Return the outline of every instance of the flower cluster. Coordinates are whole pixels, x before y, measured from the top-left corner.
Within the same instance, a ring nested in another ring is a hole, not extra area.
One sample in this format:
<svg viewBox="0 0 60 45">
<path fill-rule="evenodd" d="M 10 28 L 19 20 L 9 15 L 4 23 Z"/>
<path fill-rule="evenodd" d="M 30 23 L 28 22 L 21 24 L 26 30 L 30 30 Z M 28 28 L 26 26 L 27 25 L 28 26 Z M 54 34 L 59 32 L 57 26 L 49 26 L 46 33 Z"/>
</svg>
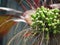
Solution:
<svg viewBox="0 0 60 45">
<path fill-rule="evenodd" d="M 56 33 L 60 33 L 60 13 L 59 15 L 60 10 L 55 8 L 56 9 L 52 9 L 46 8 L 42 6 L 39 8 L 37 8 L 36 13 L 31 15 L 33 23 L 32 22 L 32 27 L 37 30 L 42 31 L 48 32 L 51 33 L 49 32 L 56 34 Z"/>
</svg>

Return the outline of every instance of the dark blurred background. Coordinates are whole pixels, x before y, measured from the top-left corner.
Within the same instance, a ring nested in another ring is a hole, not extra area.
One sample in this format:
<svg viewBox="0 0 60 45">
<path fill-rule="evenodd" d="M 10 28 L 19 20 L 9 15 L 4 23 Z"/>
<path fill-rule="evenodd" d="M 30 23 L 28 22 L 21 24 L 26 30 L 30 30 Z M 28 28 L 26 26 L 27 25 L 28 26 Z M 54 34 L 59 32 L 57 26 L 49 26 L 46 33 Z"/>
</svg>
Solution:
<svg viewBox="0 0 60 45">
<path fill-rule="evenodd" d="M 0 7 L 7 7 L 7 0 L 0 0 Z M 0 45 L 4 44 L 3 43 L 3 37 L 0 36 Z M 5 14 L 7 12 L 3 11 L 0 11 L 0 14 Z"/>
</svg>

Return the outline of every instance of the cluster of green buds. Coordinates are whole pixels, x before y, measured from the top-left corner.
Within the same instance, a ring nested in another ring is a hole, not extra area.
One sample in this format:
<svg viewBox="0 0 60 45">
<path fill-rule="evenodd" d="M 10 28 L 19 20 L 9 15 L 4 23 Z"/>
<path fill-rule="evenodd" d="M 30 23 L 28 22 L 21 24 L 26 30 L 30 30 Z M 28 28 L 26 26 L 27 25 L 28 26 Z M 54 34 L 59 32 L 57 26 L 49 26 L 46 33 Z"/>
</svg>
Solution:
<svg viewBox="0 0 60 45">
<path fill-rule="evenodd" d="M 39 8 L 37 8 L 36 13 L 31 15 L 33 23 L 32 22 L 32 27 L 38 30 L 42 31 L 51 32 L 55 34 L 58 33 L 60 33 L 60 13 L 59 15 L 60 10 L 55 8 L 56 9 L 52 9 L 46 8 L 42 6 Z"/>
</svg>

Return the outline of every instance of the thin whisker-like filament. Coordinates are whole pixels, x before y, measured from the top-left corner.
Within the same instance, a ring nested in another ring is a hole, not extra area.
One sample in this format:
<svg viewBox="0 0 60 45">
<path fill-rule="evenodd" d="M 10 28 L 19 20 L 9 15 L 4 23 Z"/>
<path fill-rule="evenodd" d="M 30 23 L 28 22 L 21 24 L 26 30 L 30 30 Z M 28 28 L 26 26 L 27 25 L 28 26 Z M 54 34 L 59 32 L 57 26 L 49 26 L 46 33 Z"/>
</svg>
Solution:
<svg viewBox="0 0 60 45">
<path fill-rule="evenodd" d="M 27 0 L 25 1 L 30 5 L 31 9 L 35 9 L 34 8 L 31 3 Z"/>
<path fill-rule="evenodd" d="M 41 33 L 37 36 L 35 36 L 37 37 L 33 40 L 32 45 L 35 43 L 35 40 L 36 42 L 41 35 Z"/>
<path fill-rule="evenodd" d="M 20 0 L 19 2 L 16 0 L 18 3 L 23 9 L 25 12 L 27 10 L 25 6 L 24 6 L 22 2 L 25 0 Z"/>
<path fill-rule="evenodd" d="M 32 0 L 33 4 L 35 7 L 36 9 L 38 6 L 34 0 Z"/>
<path fill-rule="evenodd" d="M 38 7 L 42 6 L 40 4 L 40 0 L 38 2 Z"/>
<path fill-rule="evenodd" d="M 25 0 L 24 3 L 26 3 L 27 7 L 28 5 L 31 10 L 33 7 L 29 1 L 27 0 Z M 23 0 L 21 0 L 19 4 L 21 4 Z"/>
<path fill-rule="evenodd" d="M 18 4 L 21 4 L 23 0 L 19 0 Z"/>
<path fill-rule="evenodd" d="M 32 9 L 28 3 L 24 1 L 27 5 L 27 7 L 28 5 L 30 9 Z"/>
<path fill-rule="evenodd" d="M 53 4 L 53 0 L 51 0 L 51 4 Z"/>
<path fill-rule="evenodd" d="M 21 5 L 21 6 L 24 10 L 25 12 L 27 10 L 25 6 L 22 4 Z"/>
<path fill-rule="evenodd" d="M 46 6 L 46 0 L 43 1 L 43 6 Z"/>
<path fill-rule="evenodd" d="M 0 23 L 0 27 L 7 23 L 8 22 L 13 20 L 11 18 L 10 20 L 6 20 L 8 21 L 2 23 L 1 25 Z"/>
<path fill-rule="evenodd" d="M 41 45 L 42 45 L 42 44 L 44 40 L 44 30 L 42 33 L 42 38 L 40 44 Z"/>
<path fill-rule="evenodd" d="M 20 14 L 24 12 L 13 9 L 4 7 L 0 7 L 0 12 L 1 10 L 11 12 L 20 13 Z"/>
<path fill-rule="evenodd" d="M 27 29 L 20 31 L 22 32 L 17 33 L 9 42 L 7 45 L 10 45 L 15 38 L 17 38 L 17 37 L 22 35 L 23 36 L 23 34 L 21 33 L 23 33 L 30 30 L 31 31 L 30 27 L 29 30 L 25 30 Z M 23 38 L 24 37 L 22 37 L 22 38 Z"/>
</svg>

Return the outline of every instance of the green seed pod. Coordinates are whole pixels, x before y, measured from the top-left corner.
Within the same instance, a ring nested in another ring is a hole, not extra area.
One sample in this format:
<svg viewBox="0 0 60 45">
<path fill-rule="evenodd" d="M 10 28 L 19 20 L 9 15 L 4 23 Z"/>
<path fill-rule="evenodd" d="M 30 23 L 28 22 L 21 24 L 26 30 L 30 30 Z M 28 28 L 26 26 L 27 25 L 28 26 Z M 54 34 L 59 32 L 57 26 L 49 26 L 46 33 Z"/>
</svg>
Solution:
<svg viewBox="0 0 60 45">
<path fill-rule="evenodd" d="M 55 22 L 58 20 L 56 19 L 52 20 Z"/>
<path fill-rule="evenodd" d="M 54 18 L 57 18 L 57 16 L 54 16 Z"/>
<path fill-rule="evenodd" d="M 60 23 L 60 20 L 58 18 L 57 23 Z"/>
<path fill-rule="evenodd" d="M 49 18 L 44 18 L 47 20 L 49 20 Z"/>
<path fill-rule="evenodd" d="M 60 13 L 56 13 L 57 17 L 59 14 Z"/>
<path fill-rule="evenodd" d="M 54 18 L 50 17 L 50 21 L 51 20 Z"/>
<path fill-rule="evenodd" d="M 54 26 L 54 30 L 55 29 L 58 27 Z"/>
<path fill-rule="evenodd" d="M 34 14 L 30 16 L 34 19 L 36 19 L 36 15 L 35 16 Z"/>
<path fill-rule="evenodd" d="M 41 12 L 40 15 L 42 18 L 45 18 L 45 16 L 43 12 Z"/>
<path fill-rule="evenodd" d="M 39 11 L 40 14 L 42 11 Z"/>
<path fill-rule="evenodd" d="M 48 26 L 51 26 L 51 24 L 48 24 Z"/>
<path fill-rule="evenodd" d="M 42 22 L 42 26 L 45 26 L 44 22 L 43 24 Z"/>
<path fill-rule="evenodd" d="M 39 15 L 39 13 L 35 13 L 38 15 Z"/>
<path fill-rule="evenodd" d="M 40 23 L 43 23 L 43 21 L 40 21 Z"/>
<path fill-rule="evenodd" d="M 52 32 L 55 34 L 58 32 L 55 30 Z"/>
<path fill-rule="evenodd" d="M 46 28 L 44 29 L 47 31 L 50 29 Z"/>
<path fill-rule="evenodd" d="M 53 26 L 56 24 L 54 23 L 50 24 Z"/>
</svg>

